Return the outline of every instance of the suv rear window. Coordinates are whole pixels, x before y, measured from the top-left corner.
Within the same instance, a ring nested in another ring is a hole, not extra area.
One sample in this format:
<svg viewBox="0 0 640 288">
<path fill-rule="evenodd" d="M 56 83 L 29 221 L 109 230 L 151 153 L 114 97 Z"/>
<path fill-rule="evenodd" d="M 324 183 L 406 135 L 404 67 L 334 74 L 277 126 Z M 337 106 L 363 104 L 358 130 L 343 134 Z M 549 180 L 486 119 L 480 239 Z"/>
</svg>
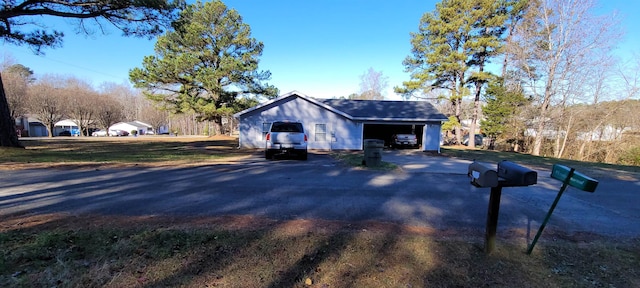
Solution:
<svg viewBox="0 0 640 288">
<path fill-rule="evenodd" d="M 271 128 L 271 132 L 297 132 L 301 133 L 303 132 L 303 128 L 301 123 L 296 123 L 278 122 L 274 122 Z"/>
</svg>

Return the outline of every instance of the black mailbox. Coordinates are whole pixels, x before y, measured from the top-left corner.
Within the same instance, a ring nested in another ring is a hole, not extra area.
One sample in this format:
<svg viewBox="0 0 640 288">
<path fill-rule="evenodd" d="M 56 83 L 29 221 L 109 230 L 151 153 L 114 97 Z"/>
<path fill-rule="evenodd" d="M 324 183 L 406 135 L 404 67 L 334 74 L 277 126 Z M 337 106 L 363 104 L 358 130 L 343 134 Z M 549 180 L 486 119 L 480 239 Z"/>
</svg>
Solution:
<svg viewBox="0 0 640 288">
<path fill-rule="evenodd" d="M 533 185 L 537 183 L 537 172 L 509 161 L 504 160 L 498 163 L 498 167 L 497 176 L 501 178 L 500 181 L 501 186 L 505 187 L 514 186 L 526 186 Z"/>
<path fill-rule="evenodd" d="M 501 195 L 503 187 L 529 186 L 537 183 L 537 172 L 534 171 L 509 161 L 503 161 L 498 163 L 497 167 L 497 171 L 483 164 L 473 161 L 468 168 L 468 174 L 471 178 L 471 184 L 478 187 L 490 187 L 491 193 L 489 199 L 489 203 L 487 215 L 487 221 L 485 233 L 485 252 L 488 254 L 492 252 L 495 246 L 496 235 Z"/>
<path fill-rule="evenodd" d="M 475 161 L 469 165 L 468 170 L 468 174 L 471 178 L 471 184 L 478 187 L 498 187 L 498 176 L 497 171 L 493 169 Z"/>
</svg>

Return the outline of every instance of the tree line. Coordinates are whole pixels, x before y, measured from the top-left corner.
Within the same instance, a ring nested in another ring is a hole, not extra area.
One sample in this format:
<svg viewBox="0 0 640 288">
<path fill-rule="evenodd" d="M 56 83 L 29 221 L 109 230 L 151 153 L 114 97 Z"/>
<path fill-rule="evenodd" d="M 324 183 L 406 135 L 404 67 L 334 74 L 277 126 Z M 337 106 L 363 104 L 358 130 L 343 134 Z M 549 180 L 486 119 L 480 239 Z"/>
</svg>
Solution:
<svg viewBox="0 0 640 288">
<path fill-rule="evenodd" d="M 54 136 L 54 125 L 58 122 L 65 119 L 71 119 L 77 124 L 82 136 L 88 136 L 91 128 L 108 129 L 109 126 L 121 121 L 144 120 L 156 129 L 161 125 L 166 125 L 168 115 L 157 109 L 149 102 L 138 96 L 136 91 L 125 85 L 120 85 L 105 83 L 98 91 L 87 82 L 74 77 L 65 77 L 57 75 L 45 75 L 38 79 L 34 78 L 34 73 L 31 69 L 20 64 L 11 64 L 5 63 L 2 70 L 3 80 L 5 84 L 5 95 L 10 108 L 10 116 L 14 118 L 29 116 L 37 119 L 44 124 L 50 137 Z M 21 135 L 28 135 L 28 127 L 22 127 Z"/>
<path fill-rule="evenodd" d="M 590 161 L 619 162 L 640 143 L 633 134 L 640 130 L 636 122 L 623 120 L 628 107 L 638 95 L 640 59 L 617 59 L 613 52 L 622 35 L 616 14 L 596 14 L 596 0 L 443 0 L 430 12 L 424 13 L 417 31 L 411 34 L 412 52 L 403 62 L 411 79 L 394 89 L 407 97 L 443 99 L 450 120 L 444 127 L 452 130 L 457 143 L 461 143 L 463 134 L 461 120 L 471 119 L 469 133 L 476 133 L 478 123 L 490 140 L 489 147 L 547 156 L 572 158 Z M 474 147 L 474 141 L 469 141 L 468 146 Z"/>
<path fill-rule="evenodd" d="M 82 136 L 90 136 L 92 131 L 96 129 L 106 129 L 115 123 L 138 120 L 151 125 L 157 133 L 163 126 L 169 129 L 167 133 L 187 135 L 211 135 L 231 132 L 231 123 L 225 125 L 221 131 L 215 130 L 215 125 L 209 121 L 198 121 L 193 113 L 172 114 L 161 108 L 155 103 L 147 99 L 136 89 L 127 84 L 103 83 L 96 89 L 90 83 L 72 76 L 45 75 L 38 79 L 34 78 L 34 73 L 31 69 L 20 64 L 12 64 L 10 59 L 0 66 L 5 86 L 6 99 L 9 104 L 11 118 L 17 118 L 26 116 L 38 119 L 47 129 L 49 137 L 54 137 L 54 125 L 58 122 L 65 119 L 71 119 L 77 124 Z M 19 127 L 21 136 L 34 136 L 29 134 L 28 127 Z M 258 102 L 246 104 L 253 105 Z"/>
</svg>

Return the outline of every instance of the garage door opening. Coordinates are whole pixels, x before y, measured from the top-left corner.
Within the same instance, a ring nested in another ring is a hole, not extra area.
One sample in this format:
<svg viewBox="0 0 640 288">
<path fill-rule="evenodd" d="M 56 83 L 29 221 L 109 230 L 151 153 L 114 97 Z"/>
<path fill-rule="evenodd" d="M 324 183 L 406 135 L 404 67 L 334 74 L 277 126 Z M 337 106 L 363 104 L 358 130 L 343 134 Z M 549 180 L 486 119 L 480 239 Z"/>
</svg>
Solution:
<svg viewBox="0 0 640 288">
<path fill-rule="evenodd" d="M 393 134 L 415 134 L 417 138 L 419 146 L 422 146 L 422 140 L 424 124 L 417 124 L 413 125 L 403 124 L 364 124 L 363 133 L 364 139 L 377 139 L 384 140 L 385 146 L 388 147 L 391 142 Z"/>
</svg>

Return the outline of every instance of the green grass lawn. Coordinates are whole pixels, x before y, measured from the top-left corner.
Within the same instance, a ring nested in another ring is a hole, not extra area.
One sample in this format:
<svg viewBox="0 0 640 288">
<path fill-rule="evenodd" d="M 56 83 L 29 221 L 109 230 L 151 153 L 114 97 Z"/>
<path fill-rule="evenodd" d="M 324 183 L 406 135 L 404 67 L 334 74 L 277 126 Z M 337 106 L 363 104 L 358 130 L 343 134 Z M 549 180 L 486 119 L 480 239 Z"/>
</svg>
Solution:
<svg viewBox="0 0 640 288">
<path fill-rule="evenodd" d="M 238 149 L 238 142 L 236 138 L 228 137 L 151 137 L 82 137 L 78 138 L 60 137 L 45 139 L 40 138 L 36 139 L 23 138 L 21 142 L 27 149 L 5 148 L 0 147 L 0 164 L 33 163 L 96 163 L 149 164 L 162 162 L 195 163 L 247 155 L 260 152 L 256 150 Z M 509 152 L 501 152 L 477 149 L 471 150 L 461 147 L 442 147 L 440 156 L 451 157 L 497 163 L 503 160 L 507 160 L 528 166 L 548 169 L 556 163 L 565 165 L 587 173 L 596 169 L 600 174 L 612 171 L 621 171 L 633 173 L 640 173 L 640 167 L 576 161 Z M 334 157 L 351 166 L 365 168 L 362 164 L 363 155 L 362 151 L 332 152 Z M 396 168 L 394 164 L 383 161 L 379 167 L 372 167 L 368 169 L 387 170 L 392 170 Z"/>
<path fill-rule="evenodd" d="M 196 163 L 230 157 L 247 155 L 250 151 L 238 149 L 238 139 L 228 137 L 222 138 L 196 137 L 104 137 L 98 138 L 94 137 L 66 138 L 58 137 L 56 138 L 31 140 L 25 137 L 20 141 L 27 149 L 11 148 L 0 148 L 0 163 L 8 164 L 25 163 L 63 163 L 70 164 L 75 163 L 150 164 L 162 162 L 181 162 Z"/>
<path fill-rule="evenodd" d="M 539 168 L 550 170 L 554 164 L 559 164 L 574 168 L 579 171 L 593 177 L 606 176 L 611 177 L 614 173 L 635 174 L 640 174 L 640 166 L 630 166 L 591 162 L 586 162 L 548 157 L 535 156 L 522 153 L 492 151 L 479 149 L 471 150 L 464 147 L 443 147 L 441 150 L 441 155 L 447 157 L 451 157 L 469 160 L 475 160 L 485 162 L 497 163 L 503 160 L 511 161 L 534 169 Z"/>
</svg>

